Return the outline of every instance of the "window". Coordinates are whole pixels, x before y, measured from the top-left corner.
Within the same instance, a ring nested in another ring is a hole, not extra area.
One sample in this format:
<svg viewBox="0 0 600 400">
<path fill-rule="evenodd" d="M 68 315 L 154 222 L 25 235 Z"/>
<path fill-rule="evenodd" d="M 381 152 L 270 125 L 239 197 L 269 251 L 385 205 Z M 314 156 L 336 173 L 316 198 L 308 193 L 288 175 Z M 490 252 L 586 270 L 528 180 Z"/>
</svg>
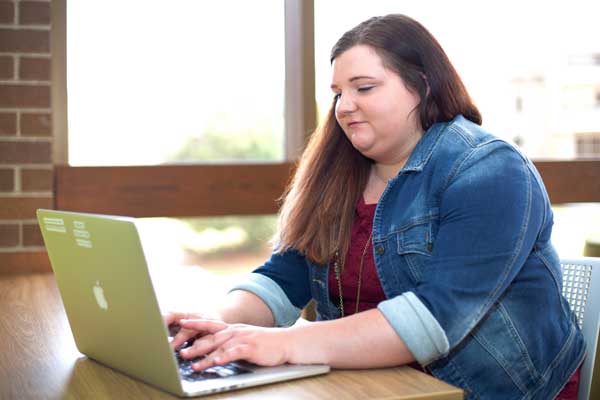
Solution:
<svg viewBox="0 0 600 400">
<path fill-rule="evenodd" d="M 211 209 L 207 202 L 185 198 L 180 189 L 189 186 L 190 175 L 195 177 L 192 183 L 209 190 L 194 190 L 203 198 L 243 193 L 236 199 L 240 204 L 249 203 L 254 215 L 201 218 L 146 218 L 139 220 L 142 234 L 151 245 L 154 260 L 163 264 L 198 264 L 215 267 L 224 265 L 223 256 L 227 256 L 228 271 L 237 267 L 230 262 L 235 258 L 248 269 L 257 265 L 256 259 L 264 260 L 275 226 L 275 215 L 255 215 L 260 212 L 273 212 L 259 193 L 249 194 L 248 183 L 234 180 L 215 184 L 204 179 L 216 170 L 199 165 L 195 168 L 143 167 L 133 179 L 127 178 L 128 171 L 117 166 L 219 162 L 219 170 L 231 175 L 234 167 L 227 169 L 228 163 L 273 163 L 271 170 L 257 165 L 245 169 L 265 173 L 259 184 L 268 189 L 261 194 L 275 204 L 272 193 L 288 167 L 283 161 L 296 155 L 303 124 L 310 126 L 297 104 L 289 104 L 287 97 L 301 98 L 307 96 L 289 89 L 289 81 L 303 83 L 302 72 L 290 71 L 284 48 L 298 49 L 303 27 L 293 19 L 305 12 L 306 6 L 294 1 L 270 0 L 251 2 L 236 0 L 205 2 L 178 0 L 167 4 L 138 1 L 121 2 L 113 0 L 95 4 L 68 1 L 67 76 L 69 116 L 68 161 L 71 166 L 103 166 L 111 168 L 58 168 L 59 179 L 57 203 L 60 208 L 132 215 L 222 215 L 223 210 Z M 93 194 L 94 188 L 73 184 L 65 175 L 72 174 L 86 182 L 96 182 L 104 193 Z M 284 113 L 294 114 L 294 123 L 284 122 Z M 100 201 L 90 205 L 90 197 Z M 312 91 L 299 87 L 313 97 Z"/>
<path fill-rule="evenodd" d="M 284 48 L 284 2 L 280 0 L 265 0 L 258 2 L 227 0 L 208 2 L 181 0 L 164 3 L 137 0 L 127 1 L 110 0 L 99 2 L 67 1 L 67 73 L 69 133 L 69 164 L 74 165 L 146 165 L 183 162 L 245 160 L 280 161 L 284 158 L 283 132 L 285 67 Z"/>
<path fill-rule="evenodd" d="M 178 219 L 170 218 L 146 218 L 138 219 L 137 226 L 143 242 L 148 261 L 158 270 L 179 265 L 190 266 L 200 266 L 206 270 L 222 275 L 234 275 L 247 273 L 265 262 L 272 252 L 271 240 L 275 231 L 277 222 L 275 214 L 261 216 L 234 216 Z"/>
<path fill-rule="evenodd" d="M 576 150 L 578 158 L 600 158 L 600 132 L 590 132 L 588 133 L 578 133 L 576 136 Z"/>
</svg>

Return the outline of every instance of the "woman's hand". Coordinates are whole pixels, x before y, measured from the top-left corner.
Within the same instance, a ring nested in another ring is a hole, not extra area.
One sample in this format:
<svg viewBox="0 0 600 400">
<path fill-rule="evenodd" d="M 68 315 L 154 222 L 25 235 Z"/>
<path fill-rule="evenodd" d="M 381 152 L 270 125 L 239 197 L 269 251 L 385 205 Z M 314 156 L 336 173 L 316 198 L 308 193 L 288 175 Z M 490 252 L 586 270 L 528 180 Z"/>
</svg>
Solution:
<svg viewBox="0 0 600 400">
<path fill-rule="evenodd" d="M 223 365 L 236 360 L 245 360 L 262 366 L 274 366 L 286 363 L 295 364 L 327 364 L 334 368 L 375 368 L 395 366 L 414 362 L 415 358 L 393 328 L 377 308 L 335 320 L 302 323 L 285 328 L 263 327 L 245 324 L 232 324 L 222 321 L 221 318 L 211 319 L 197 314 L 175 313 L 166 321 L 177 321 L 182 328 L 172 343 L 176 348 L 186 341 L 195 340 L 191 346 L 179 352 L 182 357 L 188 359 L 204 356 L 206 357 L 191 365 L 194 370 L 199 371 L 218 365 Z"/>
<path fill-rule="evenodd" d="M 202 333 L 192 329 L 186 329 L 181 326 L 180 321 L 184 319 L 218 319 L 218 316 L 211 317 L 211 316 L 198 313 L 178 312 L 169 312 L 163 316 L 166 324 L 169 329 L 170 334 L 173 338 L 170 344 L 173 350 L 177 349 L 183 345 L 186 342 L 192 339 Z"/>
<path fill-rule="evenodd" d="M 241 324 L 229 324 L 218 320 L 202 318 L 195 319 L 179 319 L 185 337 L 201 336 L 193 342 L 193 345 L 180 351 L 182 357 L 188 359 L 204 355 L 207 356 L 192 365 L 193 370 L 200 371 L 216 365 L 223 365 L 236 360 L 245 360 L 261 366 L 274 366 L 283 364 L 289 361 L 289 347 L 293 345 L 293 341 L 289 340 L 287 328 L 267 328 Z"/>
</svg>

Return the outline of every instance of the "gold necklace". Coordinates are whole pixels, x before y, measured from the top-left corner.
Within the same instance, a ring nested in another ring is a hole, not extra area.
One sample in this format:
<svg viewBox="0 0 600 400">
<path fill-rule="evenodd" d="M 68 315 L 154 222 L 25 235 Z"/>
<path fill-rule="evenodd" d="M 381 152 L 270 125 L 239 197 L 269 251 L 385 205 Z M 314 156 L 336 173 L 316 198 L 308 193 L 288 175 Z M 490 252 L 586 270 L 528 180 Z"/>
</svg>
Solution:
<svg viewBox="0 0 600 400">
<path fill-rule="evenodd" d="M 338 286 L 339 300 L 339 304 L 340 314 L 342 318 L 345 316 L 344 309 L 341 276 L 342 272 L 339 263 L 339 252 L 336 252 L 334 264 L 334 270 L 336 279 Z M 355 308 L 355 314 L 358 313 L 359 306 L 362 282 L 362 276 L 364 261 L 367 249 L 372 237 L 372 231 L 371 231 L 363 249 L 359 266 L 359 273 L 357 287 L 356 303 Z"/>
</svg>

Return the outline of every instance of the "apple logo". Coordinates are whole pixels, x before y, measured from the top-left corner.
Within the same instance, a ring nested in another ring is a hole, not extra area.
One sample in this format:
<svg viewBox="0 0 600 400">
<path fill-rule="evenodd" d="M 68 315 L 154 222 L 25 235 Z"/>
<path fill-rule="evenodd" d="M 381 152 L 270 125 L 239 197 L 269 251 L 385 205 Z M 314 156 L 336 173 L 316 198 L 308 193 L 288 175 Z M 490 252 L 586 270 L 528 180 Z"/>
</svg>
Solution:
<svg viewBox="0 0 600 400">
<path fill-rule="evenodd" d="M 93 292 L 97 303 L 99 307 L 103 310 L 108 310 L 108 304 L 104 295 L 104 291 L 102 287 L 101 286 L 99 281 L 96 281 L 96 283 L 93 288 Z"/>
</svg>

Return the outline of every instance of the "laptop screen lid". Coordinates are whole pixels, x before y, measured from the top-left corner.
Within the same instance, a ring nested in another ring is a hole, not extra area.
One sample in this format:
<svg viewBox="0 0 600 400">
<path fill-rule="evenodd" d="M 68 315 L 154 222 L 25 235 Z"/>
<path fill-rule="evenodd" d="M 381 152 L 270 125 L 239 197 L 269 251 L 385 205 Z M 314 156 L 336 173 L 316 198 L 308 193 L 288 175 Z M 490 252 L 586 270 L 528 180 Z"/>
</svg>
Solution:
<svg viewBox="0 0 600 400">
<path fill-rule="evenodd" d="M 39 209 L 37 213 L 39 223 L 76 345 L 80 352 L 102 363 L 148 383 L 178 395 L 201 395 L 326 373 L 331 369 L 325 365 L 286 365 L 275 367 L 249 367 L 254 372 L 225 378 L 193 382 L 182 380 L 174 354 L 168 343 L 168 332 L 163 320 L 134 218 Z"/>
<path fill-rule="evenodd" d="M 146 382 L 174 393 L 183 394 L 179 374 L 173 352 L 168 344 L 168 333 L 161 315 L 134 220 L 130 218 L 46 210 L 38 210 L 37 214 L 40 227 L 74 338 L 80 352 L 100 362 Z"/>
</svg>

